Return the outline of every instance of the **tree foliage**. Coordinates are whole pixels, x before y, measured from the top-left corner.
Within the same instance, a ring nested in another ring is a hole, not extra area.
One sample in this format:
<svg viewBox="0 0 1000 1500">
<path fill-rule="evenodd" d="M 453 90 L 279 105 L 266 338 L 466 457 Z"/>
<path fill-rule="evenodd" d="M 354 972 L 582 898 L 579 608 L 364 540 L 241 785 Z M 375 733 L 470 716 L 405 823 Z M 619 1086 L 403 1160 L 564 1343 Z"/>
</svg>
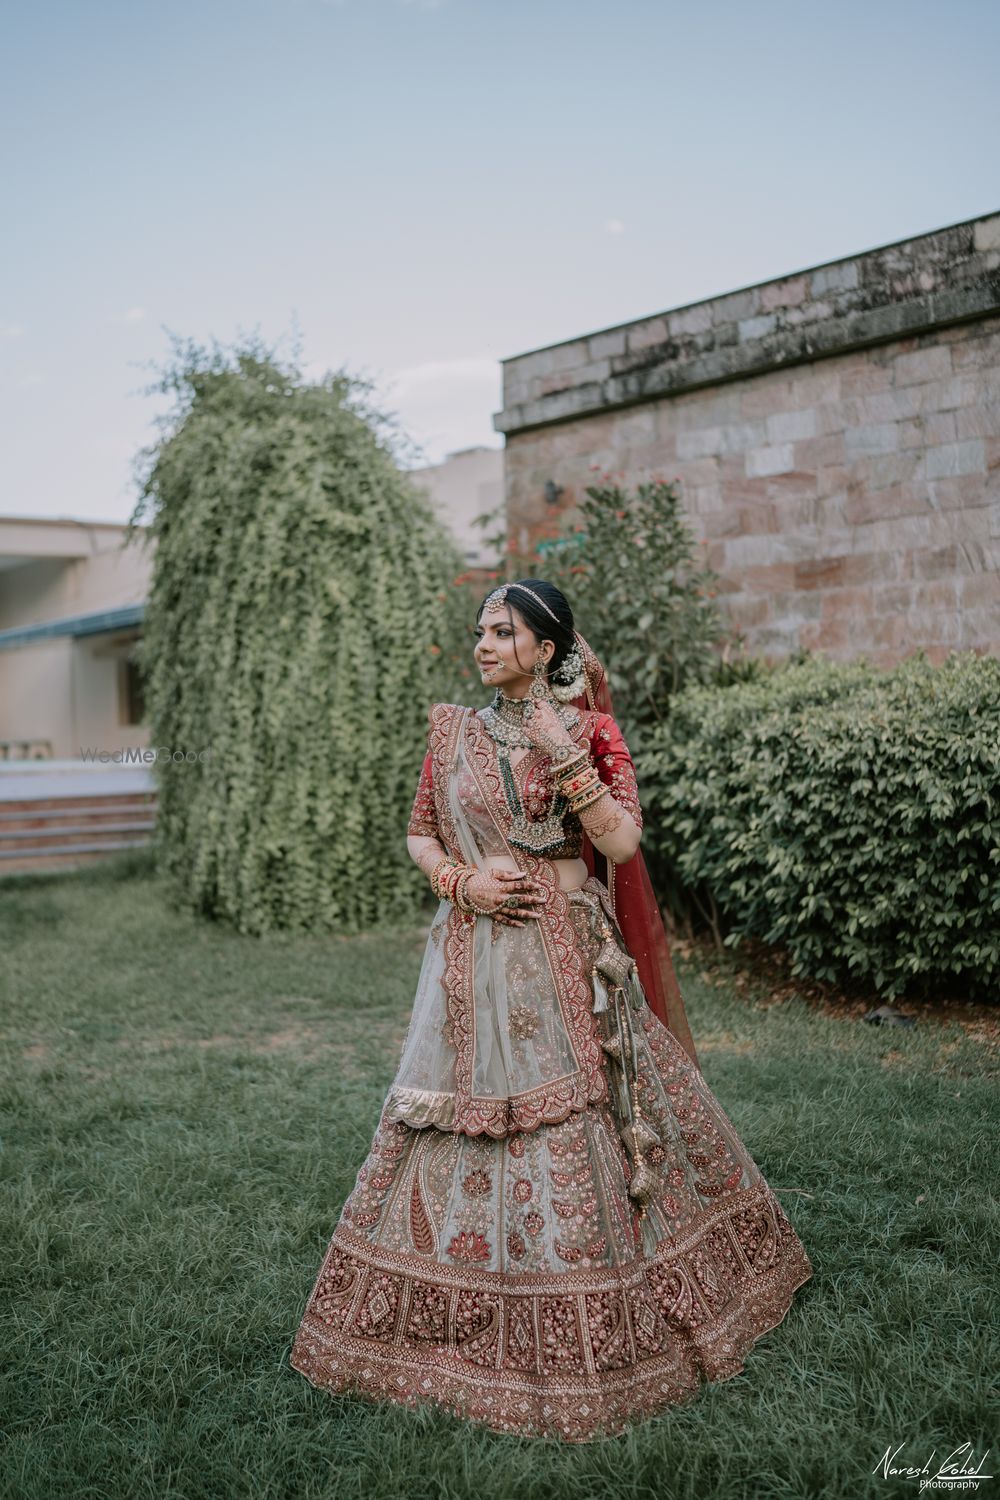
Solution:
<svg viewBox="0 0 1000 1500">
<path fill-rule="evenodd" d="M 252 338 L 230 351 L 175 341 L 174 355 L 154 388 L 176 398 L 157 443 L 144 451 L 133 528 L 147 517 L 155 554 L 140 657 L 153 744 L 173 752 L 155 763 L 160 806 L 154 847 L 179 902 L 255 934 L 278 928 L 360 930 L 386 916 L 397 922 L 414 915 L 426 883 L 406 852 L 404 828 L 426 742 L 428 705 L 457 693 L 466 600 L 452 585 L 462 557 L 427 499 L 394 460 L 392 420 L 368 404 L 369 383 L 338 371 L 314 383 Z"/>
</svg>

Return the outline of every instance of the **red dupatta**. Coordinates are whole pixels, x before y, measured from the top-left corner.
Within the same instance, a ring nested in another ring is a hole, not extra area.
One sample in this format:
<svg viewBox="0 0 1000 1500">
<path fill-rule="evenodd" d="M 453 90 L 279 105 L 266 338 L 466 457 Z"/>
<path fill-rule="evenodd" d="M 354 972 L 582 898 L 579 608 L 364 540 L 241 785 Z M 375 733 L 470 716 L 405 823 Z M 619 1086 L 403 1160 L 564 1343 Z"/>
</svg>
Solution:
<svg viewBox="0 0 1000 1500">
<path fill-rule="evenodd" d="M 655 897 L 641 848 L 627 861 L 617 865 L 596 849 L 584 830 L 582 855 L 590 872 L 606 885 L 623 939 L 636 964 L 642 987 L 651 1010 L 685 1049 L 696 1066 L 700 1068 L 658 903 Z M 569 701 L 575 708 L 596 710 L 614 717 L 611 693 L 602 664 L 579 632 L 574 632 L 584 662 L 585 692 Z"/>
</svg>

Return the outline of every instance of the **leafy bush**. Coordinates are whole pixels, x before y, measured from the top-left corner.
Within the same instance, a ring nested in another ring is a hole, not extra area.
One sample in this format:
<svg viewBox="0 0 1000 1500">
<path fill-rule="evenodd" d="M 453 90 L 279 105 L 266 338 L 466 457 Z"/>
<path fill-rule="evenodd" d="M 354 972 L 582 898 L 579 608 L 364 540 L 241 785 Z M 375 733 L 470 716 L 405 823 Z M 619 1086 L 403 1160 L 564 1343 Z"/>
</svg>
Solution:
<svg viewBox="0 0 1000 1500">
<path fill-rule="evenodd" d="M 160 806 L 154 847 L 181 905 L 230 920 L 241 931 L 259 933 L 278 928 L 358 930 L 375 923 L 383 910 L 402 921 L 417 911 L 427 883 L 409 858 L 403 831 L 425 748 L 428 705 L 456 693 L 455 670 L 466 659 L 464 594 L 451 585 L 462 558 L 429 503 L 394 461 L 386 418 L 365 405 L 366 383 L 339 373 L 309 384 L 253 341 L 233 354 L 182 346 L 156 389 L 175 394 L 177 405 L 151 450 L 133 525 L 150 511 L 155 557 L 140 657 L 153 744 L 196 759 L 155 762 Z"/>
<path fill-rule="evenodd" d="M 842 665 L 816 658 L 722 690 L 696 685 L 672 699 L 670 720 L 650 731 L 637 764 L 647 818 L 644 845 L 655 871 L 661 863 L 678 877 L 685 903 L 712 911 L 729 946 L 750 935 L 788 947 L 795 973 L 835 981 L 851 976 L 871 982 L 889 998 L 960 979 L 970 994 L 996 996 L 1000 963 L 1000 660 L 955 652 L 938 668 L 919 653 L 886 673 L 862 661 Z"/>
</svg>

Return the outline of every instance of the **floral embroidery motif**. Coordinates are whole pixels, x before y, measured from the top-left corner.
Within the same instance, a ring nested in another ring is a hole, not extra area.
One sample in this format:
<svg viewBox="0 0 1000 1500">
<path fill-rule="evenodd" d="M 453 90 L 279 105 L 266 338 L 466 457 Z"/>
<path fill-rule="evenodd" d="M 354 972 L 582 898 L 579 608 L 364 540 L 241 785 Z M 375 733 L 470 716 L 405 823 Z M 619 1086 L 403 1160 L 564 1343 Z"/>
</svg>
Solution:
<svg viewBox="0 0 1000 1500">
<path fill-rule="evenodd" d="M 472 1262 L 488 1261 L 491 1257 L 491 1251 L 488 1243 L 481 1234 L 463 1230 L 451 1240 L 447 1252 L 451 1256 L 457 1260 Z"/>
<path fill-rule="evenodd" d="M 465 1177 L 463 1181 L 463 1191 L 470 1196 L 483 1195 L 490 1192 L 492 1185 L 492 1179 L 489 1173 L 482 1169 L 478 1169 Z"/>
<path fill-rule="evenodd" d="M 511 1231 L 507 1237 L 507 1249 L 510 1256 L 516 1259 L 524 1258 L 525 1250 L 525 1243 L 522 1236 L 517 1231 Z"/>
<path fill-rule="evenodd" d="M 518 1179 L 514 1185 L 513 1194 L 516 1202 L 522 1204 L 530 1201 L 533 1191 L 533 1187 L 531 1181 L 527 1179 Z"/>
<path fill-rule="evenodd" d="M 539 1235 L 544 1227 L 544 1220 L 541 1214 L 535 1210 L 531 1210 L 524 1217 L 523 1224 L 527 1232 L 533 1236 Z"/>
<path fill-rule="evenodd" d="M 540 1027 L 540 1020 L 534 1011 L 528 1006 L 514 1006 L 509 1013 L 508 1024 L 509 1033 L 514 1037 L 520 1039 L 529 1039 L 535 1036 Z"/>
</svg>

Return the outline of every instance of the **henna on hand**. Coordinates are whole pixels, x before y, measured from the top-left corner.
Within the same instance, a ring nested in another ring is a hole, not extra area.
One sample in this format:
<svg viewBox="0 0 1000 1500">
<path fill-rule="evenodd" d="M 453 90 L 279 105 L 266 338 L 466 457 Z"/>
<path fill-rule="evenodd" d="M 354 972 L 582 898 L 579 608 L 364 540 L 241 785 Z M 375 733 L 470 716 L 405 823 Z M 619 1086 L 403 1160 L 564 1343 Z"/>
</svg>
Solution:
<svg viewBox="0 0 1000 1500">
<path fill-rule="evenodd" d="M 428 880 L 435 865 L 443 858 L 448 857 L 447 852 L 439 840 L 435 838 L 428 838 L 424 847 L 415 854 L 411 856 Z"/>
<path fill-rule="evenodd" d="M 621 826 L 628 814 L 615 800 L 609 791 L 599 798 L 578 815 L 582 826 L 592 841 L 602 838 Z"/>
<path fill-rule="evenodd" d="M 504 925 L 524 926 L 524 917 L 536 917 L 540 914 L 538 908 L 544 904 L 544 895 L 536 894 L 534 881 L 530 877 L 506 870 L 484 870 L 470 877 L 466 884 L 466 893 L 479 905 L 488 906 L 496 902 L 489 914 L 494 921 Z M 513 894 L 518 896 L 518 904 L 509 906 L 503 904 L 507 897 Z"/>
</svg>

